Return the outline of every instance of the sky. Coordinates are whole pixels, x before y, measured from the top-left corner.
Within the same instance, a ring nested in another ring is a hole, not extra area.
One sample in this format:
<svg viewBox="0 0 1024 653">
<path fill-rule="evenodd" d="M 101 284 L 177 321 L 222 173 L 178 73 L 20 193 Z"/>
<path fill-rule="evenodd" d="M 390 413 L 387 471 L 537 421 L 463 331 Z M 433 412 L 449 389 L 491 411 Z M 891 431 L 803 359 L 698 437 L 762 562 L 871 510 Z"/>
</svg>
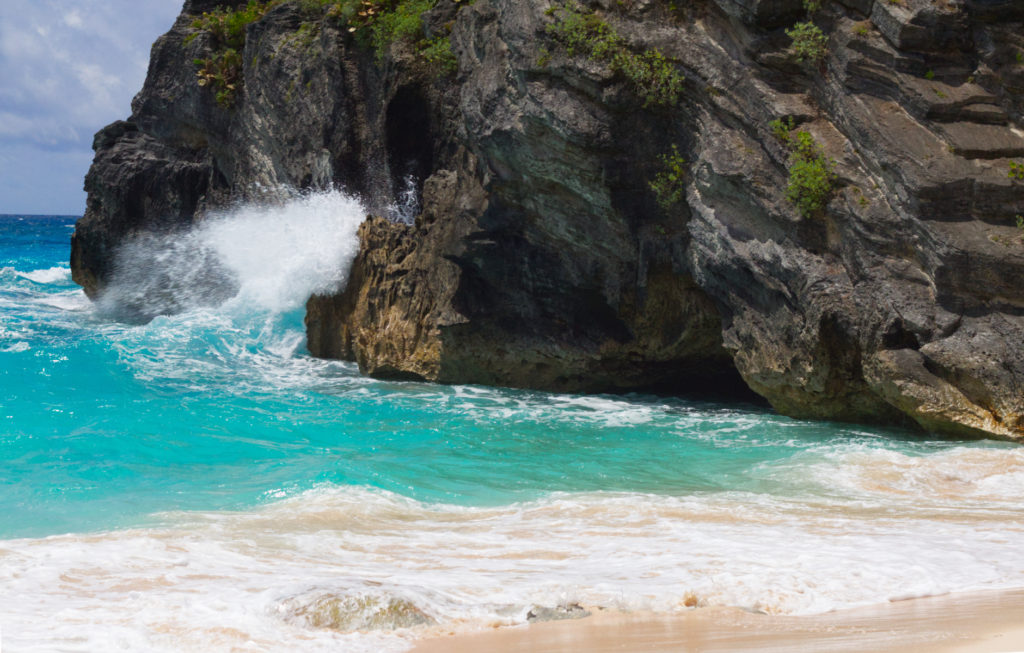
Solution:
<svg viewBox="0 0 1024 653">
<path fill-rule="evenodd" d="M 169 30 L 182 7 L 184 0 L 0 0 L 0 214 L 81 215 L 85 207 L 84 178 L 92 159 L 91 143 L 94 133 L 111 122 L 128 117 L 132 97 L 141 89 L 146 73 L 151 45 L 157 37 Z"/>
</svg>

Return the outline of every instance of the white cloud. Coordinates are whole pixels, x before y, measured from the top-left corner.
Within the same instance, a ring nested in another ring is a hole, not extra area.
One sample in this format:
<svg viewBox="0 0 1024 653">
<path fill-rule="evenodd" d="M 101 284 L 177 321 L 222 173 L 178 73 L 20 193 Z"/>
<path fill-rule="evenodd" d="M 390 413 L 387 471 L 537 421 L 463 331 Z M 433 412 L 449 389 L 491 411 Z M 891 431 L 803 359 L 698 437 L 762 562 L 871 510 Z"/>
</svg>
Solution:
<svg viewBox="0 0 1024 653">
<path fill-rule="evenodd" d="M 63 18 L 65 25 L 72 28 L 81 28 L 84 24 L 81 14 L 76 10 L 72 10 L 65 14 Z"/>
<path fill-rule="evenodd" d="M 16 148 L 23 170 L 39 173 L 37 192 L 41 202 L 81 196 L 81 186 L 91 155 L 92 135 L 103 126 L 130 113 L 130 101 L 142 86 L 152 42 L 171 27 L 183 0 L 0 0 L 0 154 L 5 162 L 13 158 L 8 153 Z M 55 150 L 69 153 L 60 163 L 62 184 L 73 183 L 70 187 L 53 187 L 56 180 L 46 178 L 47 165 L 35 163 L 56 155 Z M 0 185 L 0 212 L 4 212 L 8 193 L 17 191 L 20 198 L 34 182 L 19 171 L 19 186 Z M 67 173 L 68 165 L 83 165 L 78 175 Z M 41 204 L 39 212 L 54 211 Z M 10 171 L 0 170 L 0 179 Z"/>
</svg>

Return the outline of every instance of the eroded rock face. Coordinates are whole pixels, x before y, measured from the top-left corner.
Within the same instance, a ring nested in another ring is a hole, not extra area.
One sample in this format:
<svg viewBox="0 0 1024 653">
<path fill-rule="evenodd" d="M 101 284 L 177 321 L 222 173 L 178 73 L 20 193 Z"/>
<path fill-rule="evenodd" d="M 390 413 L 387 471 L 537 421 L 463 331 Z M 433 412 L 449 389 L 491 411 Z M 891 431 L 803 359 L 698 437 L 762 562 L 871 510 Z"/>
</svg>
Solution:
<svg viewBox="0 0 1024 653">
<path fill-rule="evenodd" d="M 462 8 L 443 0 L 427 16 L 428 31 L 449 33 L 460 65 L 456 77 L 439 77 L 399 43 L 382 64 L 327 21 L 295 37 L 307 19 L 297 6 L 282 5 L 248 29 L 243 90 L 233 110 L 220 109 L 193 78 L 203 36 L 184 46 L 193 6 L 155 47 L 150 76 L 129 121 L 109 127 L 97 137 L 97 158 L 88 180 L 89 210 L 75 234 L 74 277 L 92 293 L 103 285 L 111 248 L 127 234 L 192 220 L 208 207 L 267 188 L 340 185 L 366 197 L 371 210 L 387 203 L 409 174 L 422 182 L 422 212 L 411 226 L 373 217 L 360 228 L 361 248 L 343 293 L 309 299 L 309 349 L 316 355 L 354 359 L 369 375 L 566 390 L 736 387 L 739 379 L 784 413 L 801 417 L 916 424 L 937 432 L 1024 439 L 1024 242 L 1013 217 L 1024 212 L 1024 183 L 1008 178 L 1009 161 L 1024 158 L 1024 65 L 1017 63 L 1024 10 L 1015 2 L 829 1 L 815 18 L 829 36 L 829 54 L 820 65 L 798 64 L 788 54 L 784 28 L 804 16 L 799 0 L 705 0 L 674 11 L 654 0 L 589 3 L 638 51 L 655 47 L 674 60 L 688 79 L 677 107 L 644 107 L 632 86 L 601 63 L 568 53 L 551 38 L 545 0 L 481 0 Z M 803 218 L 786 198 L 788 152 L 768 123 L 785 115 L 814 136 L 837 165 L 838 189 L 824 213 Z M 673 144 L 687 161 L 684 201 L 663 209 L 648 186 Z"/>
</svg>

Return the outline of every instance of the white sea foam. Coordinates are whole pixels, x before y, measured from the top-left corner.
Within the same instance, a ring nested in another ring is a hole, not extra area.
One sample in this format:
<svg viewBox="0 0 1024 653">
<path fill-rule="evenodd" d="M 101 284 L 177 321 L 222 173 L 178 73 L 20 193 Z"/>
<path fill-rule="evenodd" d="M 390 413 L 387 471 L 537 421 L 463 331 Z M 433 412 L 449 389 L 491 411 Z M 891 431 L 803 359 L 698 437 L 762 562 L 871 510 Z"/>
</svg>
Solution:
<svg viewBox="0 0 1024 653">
<path fill-rule="evenodd" d="M 79 312 L 91 309 L 91 303 L 83 291 L 79 290 L 55 293 L 42 293 L 33 299 L 38 304 L 66 311 Z"/>
<path fill-rule="evenodd" d="M 282 312 L 300 307 L 312 294 L 332 292 L 340 288 L 358 248 L 357 230 L 367 213 L 358 201 L 338 191 L 304 195 L 280 206 L 245 206 L 205 221 L 197 231 L 199 239 L 216 252 L 221 262 L 237 275 L 241 285 L 240 292 L 233 301 L 249 310 L 255 307 L 274 312 Z"/>
<path fill-rule="evenodd" d="M 301 195 L 283 203 L 241 206 L 210 216 L 189 232 L 146 236 L 127 243 L 118 254 L 117 273 L 99 303 L 100 314 L 122 315 L 126 306 L 144 316 L 158 315 L 148 324 L 118 331 L 113 345 L 132 366 L 138 380 L 211 381 L 224 376 L 229 386 L 242 391 L 256 387 L 288 387 L 307 385 L 332 364 L 300 357 L 306 339 L 300 317 L 294 316 L 312 294 L 340 290 L 358 246 L 357 228 L 365 217 L 365 209 L 354 199 L 337 191 Z M 174 315 L 160 315 L 172 306 Z"/>
<path fill-rule="evenodd" d="M 18 273 L 21 277 L 40 284 L 52 284 L 58 282 L 65 282 L 70 281 L 71 275 L 70 268 L 65 266 L 56 266 L 48 268 L 36 270 L 29 272 Z"/>
<path fill-rule="evenodd" d="M 138 318 L 202 309 L 224 314 L 280 313 L 298 308 L 314 293 L 326 293 L 339 289 L 358 248 L 357 229 L 367 213 L 358 201 L 338 191 L 304 194 L 282 203 L 242 205 L 210 216 L 189 231 L 164 234 L 143 234 L 122 244 L 115 257 L 114 273 L 99 302 L 100 312 Z"/>
<path fill-rule="evenodd" d="M 786 460 L 761 464 L 761 472 L 765 477 L 790 485 L 787 493 L 846 497 L 898 506 L 907 510 L 930 510 L 941 509 L 964 510 L 966 515 L 981 509 L 996 509 L 1008 505 L 1024 511 L 1024 448 L 997 446 L 989 448 L 944 446 L 938 451 L 925 454 L 912 454 L 862 442 L 852 442 L 847 444 L 812 447 Z"/>
<path fill-rule="evenodd" d="M 987 511 L 914 512 L 895 505 L 866 506 L 858 502 L 789 500 L 753 493 L 714 493 L 679 496 L 597 493 L 558 494 L 535 502 L 492 508 L 426 504 L 386 492 L 333 485 L 241 513 L 181 513 L 165 515 L 163 528 L 0 542 L 0 577 L 6 589 L 0 599 L 7 641 L 17 650 L 299 650 L 396 651 L 436 627 L 463 630 L 522 623 L 531 608 L 577 602 L 628 610 L 677 611 L 694 596 L 703 604 L 739 606 L 771 613 L 803 614 L 952 591 L 1024 586 L 1024 525 L 1020 520 L 1022 498 L 1016 487 L 990 493 Z M 991 466 L 969 472 L 976 487 L 1000 486 L 1001 471 Z M 941 454 L 917 462 L 925 474 L 942 474 L 948 463 Z M 888 494 L 884 488 L 873 495 L 880 502 Z M 40 614 L 60 614 L 60 618 L 40 620 Z"/>
</svg>

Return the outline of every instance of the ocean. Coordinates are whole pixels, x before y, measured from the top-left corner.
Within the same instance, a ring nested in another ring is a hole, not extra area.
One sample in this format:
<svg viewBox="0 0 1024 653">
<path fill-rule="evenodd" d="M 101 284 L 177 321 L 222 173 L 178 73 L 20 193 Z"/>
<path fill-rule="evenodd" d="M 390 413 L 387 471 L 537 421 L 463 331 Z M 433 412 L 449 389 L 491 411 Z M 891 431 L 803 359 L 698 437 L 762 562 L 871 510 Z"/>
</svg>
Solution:
<svg viewBox="0 0 1024 653">
<path fill-rule="evenodd" d="M 643 395 L 564 395 L 508 389 L 382 381 L 362 377 L 351 363 L 313 359 L 304 348 L 303 305 L 310 293 L 338 289 L 355 250 L 362 207 L 340 193 L 324 193 L 270 207 L 244 206 L 211 218 L 189 234 L 239 279 L 239 294 L 218 305 L 194 305 L 183 313 L 136 325 L 115 320 L 119 284 L 95 305 L 72 283 L 67 262 L 74 217 L 1 216 L 0 223 L 0 634 L 4 651 L 403 651 L 421 636 L 525 623 L 530 610 L 582 606 L 666 613 L 720 604 L 773 614 L 810 614 L 907 598 L 972 590 L 1024 587 L 1024 449 L 1004 442 L 939 440 L 916 432 L 787 419 L 759 405 Z M 140 244 L 123 262 L 126 278 L 175 251 L 175 243 L 157 238 Z"/>
</svg>

